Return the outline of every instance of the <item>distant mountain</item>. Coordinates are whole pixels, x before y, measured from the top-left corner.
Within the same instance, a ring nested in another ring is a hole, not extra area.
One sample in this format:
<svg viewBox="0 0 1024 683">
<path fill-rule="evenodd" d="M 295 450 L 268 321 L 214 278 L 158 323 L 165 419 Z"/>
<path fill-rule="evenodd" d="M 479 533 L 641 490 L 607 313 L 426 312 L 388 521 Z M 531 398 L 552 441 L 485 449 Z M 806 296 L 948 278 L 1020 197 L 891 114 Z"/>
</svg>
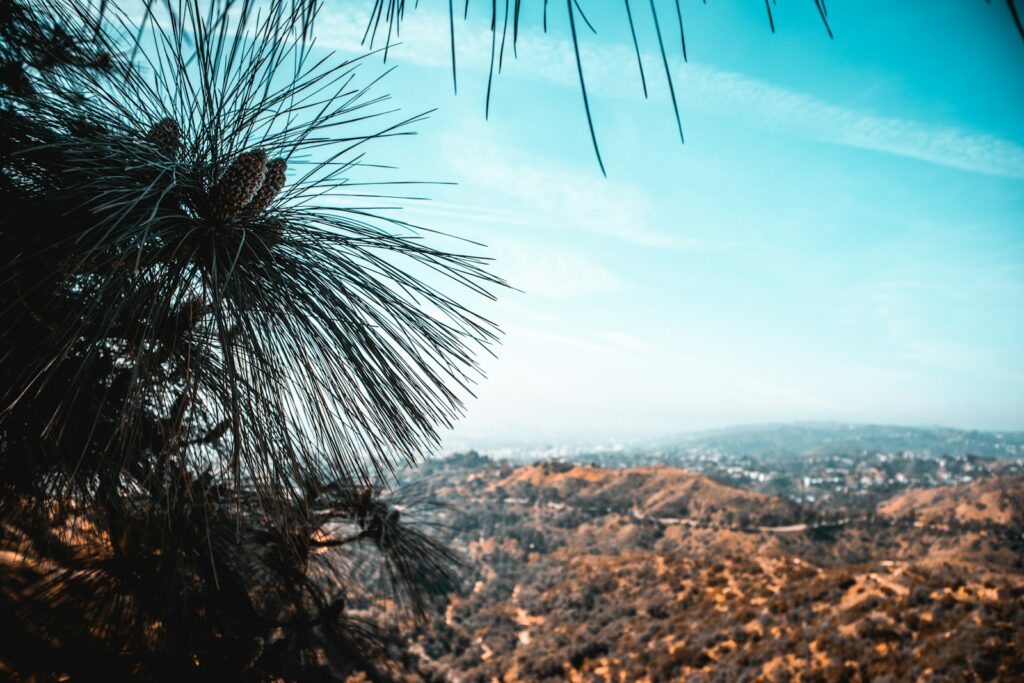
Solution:
<svg viewBox="0 0 1024 683">
<path fill-rule="evenodd" d="M 710 452 L 715 451 L 765 457 L 789 457 L 838 453 L 913 452 L 924 454 L 964 455 L 968 454 L 992 458 L 1024 458 L 1024 432 L 1006 432 L 963 430 L 941 427 L 915 427 L 886 425 L 829 423 L 790 423 L 746 426 L 686 434 L 652 442 L 648 447 Z"/>
<path fill-rule="evenodd" d="M 867 424 L 798 422 L 741 426 L 711 430 L 687 432 L 659 438 L 594 441 L 515 441 L 487 440 L 459 445 L 478 449 L 497 457 L 517 461 L 552 459 L 582 460 L 586 458 L 625 457 L 624 464 L 639 465 L 646 463 L 684 464 L 693 457 L 751 457 L 761 459 L 783 459 L 814 455 L 909 452 L 922 455 L 971 455 L 995 459 L 1024 459 L 1024 432 L 965 430 L 942 427 L 919 427 Z"/>
</svg>

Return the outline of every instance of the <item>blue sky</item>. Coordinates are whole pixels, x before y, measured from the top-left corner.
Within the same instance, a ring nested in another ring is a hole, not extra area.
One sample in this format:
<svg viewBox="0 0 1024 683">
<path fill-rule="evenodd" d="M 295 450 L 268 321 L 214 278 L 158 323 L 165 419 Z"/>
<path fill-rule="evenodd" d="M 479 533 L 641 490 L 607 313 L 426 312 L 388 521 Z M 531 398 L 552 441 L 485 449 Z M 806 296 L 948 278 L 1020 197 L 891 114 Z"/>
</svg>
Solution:
<svg viewBox="0 0 1024 683">
<path fill-rule="evenodd" d="M 1024 430 L 1024 47 L 1002 5 L 977 2 L 829 2 L 834 39 L 829 41 L 810 0 L 778 3 L 774 36 L 758 3 L 683 2 L 690 62 L 683 65 L 673 38 L 668 38 L 687 143 L 678 141 L 646 3 L 635 3 L 651 98 L 644 100 L 621 3 L 583 2 L 598 33 L 584 35 L 584 61 L 607 178 L 601 176 L 590 146 L 562 9 L 551 4 L 551 34 L 539 34 L 539 3 L 529 3 L 517 59 L 507 57 L 493 94 L 490 120 L 483 119 L 489 47 L 489 3 L 472 3 L 469 22 L 457 22 L 459 94 L 452 94 L 445 2 L 423 0 L 407 15 L 388 88 L 405 112 L 439 108 L 416 137 L 394 140 L 375 160 L 397 163 L 403 177 L 456 182 L 423 190 L 432 200 L 403 208 L 406 218 L 483 242 L 497 260 L 494 269 L 522 290 L 478 306 L 507 332 L 496 358 L 482 359 L 487 373 L 452 440 L 635 436 L 750 422 L 829 419 Z M 320 44 L 354 55 L 370 3 L 331 0 L 320 23 Z"/>
</svg>

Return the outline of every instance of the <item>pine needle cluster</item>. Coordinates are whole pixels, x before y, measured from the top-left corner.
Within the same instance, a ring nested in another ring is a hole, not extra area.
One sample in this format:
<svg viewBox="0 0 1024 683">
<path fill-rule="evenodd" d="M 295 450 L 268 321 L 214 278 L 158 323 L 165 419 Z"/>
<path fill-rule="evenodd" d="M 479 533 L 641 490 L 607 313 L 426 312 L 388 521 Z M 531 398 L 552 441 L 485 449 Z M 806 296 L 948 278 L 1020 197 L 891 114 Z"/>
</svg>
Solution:
<svg viewBox="0 0 1024 683">
<path fill-rule="evenodd" d="M 0 645 L 0 665 L 13 679 L 62 676 L 77 680 L 336 680 L 356 670 L 384 680 L 396 646 L 385 625 L 367 615 L 385 599 L 420 617 L 458 583 L 459 557 L 425 533 L 414 506 L 400 505 L 381 485 L 399 465 L 414 462 L 437 443 L 438 430 L 452 423 L 477 372 L 475 355 L 496 341 L 496 328 L 448 293 L 484 295 L 503 283 L 486 272 L 483 258 L 430 247 L 427 232 L 360 207 L 354 179 L 370 167 L 363 150 L 381 139 L 403 134 L 419 117 L 396 120 L 374 88 L 359 82 L 359 61 L 338 60 L 314 49 L 311 39 L 317 4 L 298 0 L 167 0 L 128 6 L 67 0 L 0 0 L 0 302 L 0 612 L 7 636 Z"/>
</svg>

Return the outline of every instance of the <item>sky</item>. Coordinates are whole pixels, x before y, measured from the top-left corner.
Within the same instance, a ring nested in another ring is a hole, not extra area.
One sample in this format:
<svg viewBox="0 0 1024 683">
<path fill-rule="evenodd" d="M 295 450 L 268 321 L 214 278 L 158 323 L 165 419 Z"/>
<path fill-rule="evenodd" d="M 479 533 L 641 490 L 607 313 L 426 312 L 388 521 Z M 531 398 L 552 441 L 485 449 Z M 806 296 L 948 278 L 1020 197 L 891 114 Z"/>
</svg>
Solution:
<svg viewBox="0 0 1024 683">
<path fill-rule="evenodd" d="M 406 114 L 436 109 L 412 137 L 395 138 L 372 158 L 399 166 L 401 178 L 453 182 L 414 190 L 430 200 L 405 202 L 401 217 L 485 244 L 495 271 L 515 286 L 493 303 L 451 291 L 501 325 L 505 335 L 494 356 L 480 358 L 485 372 L 448 442 L 648 436 L 751 422 L 824 420 L 1022 430 L 1024 418 L 1024 47 L 1003 4 L 947 0 L 897 3 L 869 0 L 829 2 L 830 40 L 811 0 L 787 0 L 776 5 L 774 35 L 759 3 L 682 2 L 689 62 L 681 60 L 673 4 L 658 4 L 686 140 L 680 143 L 647 3 L 633 2 L 649 95 L 645 100 L 622 3 L 580 0 L 596 33 L 579 24 L 589 96 L 607 176 L 602 175 L 591 147 L 563 5 L 551 3 L 548 35 L 541 34 L 540 2 L 523 2 L 523 24 L 514 58 L 508 45 L 485 120 L 490 4 L 473 0 L 467 21 L 456 19 L 458 94 L 453 92 L 446 2 L 423 0 L 406 14 L 399 45 L 365 65 L 369 75 L 395 65 L 382 87 Z M 358 55 L 370 1 L 329 0 L 318 27 L 320 46 Z"/>
</svg>

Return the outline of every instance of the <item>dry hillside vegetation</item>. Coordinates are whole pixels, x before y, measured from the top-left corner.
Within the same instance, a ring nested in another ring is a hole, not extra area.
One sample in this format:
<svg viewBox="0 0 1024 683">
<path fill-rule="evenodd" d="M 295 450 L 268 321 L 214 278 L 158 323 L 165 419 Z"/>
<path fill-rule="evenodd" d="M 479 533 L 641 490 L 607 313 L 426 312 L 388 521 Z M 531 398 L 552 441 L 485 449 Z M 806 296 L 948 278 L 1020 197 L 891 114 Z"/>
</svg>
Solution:
<svg viewBox="0 0 1024 683">
<path fill-rule="evenodd" d="M 997 478 L 951 488 L 908 492 L 872 510 L 850 510 L 826 516 L 781 499 L 728 487 L 702 476 L 667 467 L 612 469 L 555 463 L 513 467 L 480 459 L 466 458 L 431 465 L 420 481 L 450 506 L 447 531 L 469 556 L 475 571 L 463 594 L 454 598 L 444 618 L 413 633 L 419 658 L 411 679 L 446 681 L 919 681 L 1024 680 L 1024 571 L 1019 478 Z"/>
</svg>

